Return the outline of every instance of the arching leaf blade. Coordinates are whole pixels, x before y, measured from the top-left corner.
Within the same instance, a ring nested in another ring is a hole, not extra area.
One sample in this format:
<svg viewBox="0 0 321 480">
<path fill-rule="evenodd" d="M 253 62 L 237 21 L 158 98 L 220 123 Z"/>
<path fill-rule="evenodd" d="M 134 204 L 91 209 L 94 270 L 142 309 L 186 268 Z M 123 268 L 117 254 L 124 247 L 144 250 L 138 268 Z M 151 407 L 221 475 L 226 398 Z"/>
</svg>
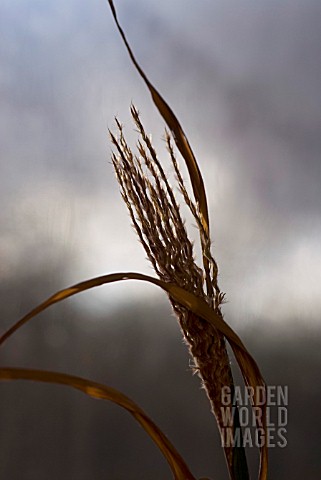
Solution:
<svg viewBox="0 0 321 480">
<path fill-rule="evenodd" d="M 120 391 L 110 387 L 87 379 L 58 372 L 12 368 L 0 368 L 0 380 L 26 380 L 52 384 L 68 386 L 81 391 L 93 398 L 107 400 L 112 402 L 127 410 L 136 420 L 149 435 L 162 453 L 166 459 L 173 473 L 175 480 L 196 480 L 183 459 L 165 435 L 159 428 L 138 405 Z"/>
<path fill-rule="evenodd" d="M 82 292 L 105 284 L 128 279 L 146 280 L 157 285 L 161 283 L 158 279 L 137 273 L 130 272 L 126 273 L 115 273 L 97 277 L 78 283 L 65 289 L 60 290 L 30 311 L 5 332 L 0 338 L 0 345 L 2 344 L 19 329 L 30 320 L 54 304 Z"/>
<path fill-rule="evenodd" d="M 186 136 L 174 112 L 152 84 L 138 63 L 129 44 L 124 32 L 119 22 L 114 4 L 112 0 L 108 0 L 114 20 L 134 66 L 144 81 L 149 90 L 155 105 L 168 126 L 172 134 L 177 147 L 184 159 L 188 170 L 195 198 L 198 204 L 204 229 L 208 234 L 209 231 L 209 224 L 207 200 L 203 179 L 194 154 Z"/>
<path fill-rule="evenodd" d="M 59 291 L 50 297 L 31 311 L 12 326 L 0 339 L 0 345 L 6 340 L 15 332 L 35 316 L 48 308 L 52 305 L 72 296 L 95 287 L 114 282 L 126 280 L 135 280 L 146 281 L 160 287 L 164 290 L 177 302 L 197 315 L 210 323 L 223 334 L 231 346 L 240 369 L 246 385 L 255 388 L 259 386 L 265 388 L 265 383 L 260 371 L 254 359 L 250 354 L 237 334 L 224 320 L 221 316 L 217 315 L 207 304 L 203 299 L 187 291 L 175 284 L 167 283 L 153 277 L 143 274 L 135 272 L 126 272 L 124 273 L 116 273 L 105 275 L 88 280 Z M 265 443 L 261 450 L 261 455 L 260 480 L 266 480 L 267 476 L 267 447 Z M 265 405 L 260 405 L 255 401 L 254 405 L 262 410 L 262 418 L 265 419 Z M 266 426 L 264 422 L 262 426 L 266 435 Z"/>
</svg>

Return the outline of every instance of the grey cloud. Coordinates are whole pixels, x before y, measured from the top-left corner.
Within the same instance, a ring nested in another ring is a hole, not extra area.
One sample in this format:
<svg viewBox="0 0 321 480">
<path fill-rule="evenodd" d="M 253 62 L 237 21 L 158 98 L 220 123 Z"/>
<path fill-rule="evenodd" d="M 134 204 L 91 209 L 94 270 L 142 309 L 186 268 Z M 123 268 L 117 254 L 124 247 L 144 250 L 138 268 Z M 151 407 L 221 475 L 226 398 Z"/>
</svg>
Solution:
<svg viewBox="0 0 321 480">
<path fill-rule="evenodd" d="M 308 235 L 317 238 L 320 222 L 321 86 L 321 64 L 319 60 L 321 7 L 319 1 L 261 2 L 240 1 L 192 2 L 166 2 L 146 2 L 142 0 L 134 4 L 119 3 L 119 16 L 140 63 L 178 115 L 198 156 L 208 186 L 217 253 L 221 255 L 226 289 L 236 293 L 250 259 L 258 269 L 266 271 L 273 260 L 281 259 L 280 265 L 289 265 L 285 258 L 295 239 L 308 245 Z M 17 1 L 0 6 L 3 41 L 0 46 L 1 72 L 1 158 L 2 198 L 16 195 L 23 185 L 32 186 L 48 178 L 62 185 L 70 184 L 74 195 L 95 200 L 94 196 L 86 193 L 108 190 L 111 198 L 117 191 L 111 168 L 107 166 L 109 151 L 106 127 L 112 125 L 114 113 L 127 122 L 129 101 L 134 100 L 142 112 L 147 129 L 162 135 L 149 95 L 132 66 L 106 6 L 92 5 L 85 2 L 47 2 L 42 11 L 37 3 L 29 1 L 22 8 Z M 90 219 L 96 210 L 93 203 L 86 214 Z"/>
<path fill-rule="evenodd" d="M 167 65 L 166 76 L 166 88 L 178 94 L 180 102 L 185 101 L 184 117 L 191 116 L 201 129 L 208 147 L 228 156 L 228 149 L 232 149 L 234 160 L 231 167 L 239 178 L 240 187 L 248 186 L 254 190 L 253 195 L 268 208 L 282 210 L 286 213 L 295 210 L 303 214 L 313 210 L 318 213 L 321 199 L 319 184 L 321 180 L 321 91 L 321 63 L 318 58 L 321 44 L 321 32 L 319 26 L 321 8 L 319 2 L 295 2 L 281 5 L 269 2 L 260 2 L 253 8 L 252 2 L 231 2 L 228 8 L 220 8 L 220 1 L 211 7 L 212 18 L 206 21 L 206 29 L 200 30 L 195 23 L 195 31 L 179 29 L 178 34 L 172 27 L 170 40 L 168 35 L 161 53 L 162 65 Z M 213 47 L 207 42 L 208 50 L 204 50 L 202 41 L 198 41 L 197 35 L 207 39 L 212 38 Z M 170 55 L 166 54 L 171 43 Z M 214 19 L 211 29 L 210 22 Z"/>
</svg>

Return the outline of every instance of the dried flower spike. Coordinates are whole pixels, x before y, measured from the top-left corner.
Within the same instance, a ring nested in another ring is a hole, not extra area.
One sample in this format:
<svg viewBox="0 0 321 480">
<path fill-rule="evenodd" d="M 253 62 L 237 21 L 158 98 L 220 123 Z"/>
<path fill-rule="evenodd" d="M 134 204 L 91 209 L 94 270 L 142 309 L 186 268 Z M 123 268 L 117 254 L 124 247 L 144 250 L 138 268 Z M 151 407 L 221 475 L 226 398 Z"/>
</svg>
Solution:
<svg viewBox="0 0 321 480">
<path fill-rule="evenodd" d="M 204 270 L 196 264 L 193 251 L 193 245 L 188 236 L 176 197 L 148 136 L 145 131 L 136 108 L 132 105 L 131 113 L 139 134 L 136 154 L 131 150 L 125 139 L 122 125 L 116 120 L 119 136 L 110 133 L 115 149 L 112 159 L 122 196 L 127 206 L 133 225 L 155 271 L 163 282 L 175 284 L 203 299 L 218 315 L 223 316 L 219 308 L 224 296 L 220 291 L 217 281 L 218 270 L 217 265 L 210 251 L 211 240 L 203 225 L 198 207 L 190 198 L 181 175 L 169 133 L 165 136 L 168 152 L 175 171 L 179 189 L 196 222 L 200 235 L 202 251 L 207 260 L 204 265 Z M 169 296 L 174 311 L 177 317 L 194 362 L 194 369 L 198 372 L 209 399 L 220 430 L 227 428 L 223 423 L 221 393 L 223 386 L 233 388 L 233 379 L 224 337 L 216 328 Z M 233 449 L 229 446 L 225 446 L 225 454 L 232 478 L 234 478 L 233 467 Z"/>
</svg>

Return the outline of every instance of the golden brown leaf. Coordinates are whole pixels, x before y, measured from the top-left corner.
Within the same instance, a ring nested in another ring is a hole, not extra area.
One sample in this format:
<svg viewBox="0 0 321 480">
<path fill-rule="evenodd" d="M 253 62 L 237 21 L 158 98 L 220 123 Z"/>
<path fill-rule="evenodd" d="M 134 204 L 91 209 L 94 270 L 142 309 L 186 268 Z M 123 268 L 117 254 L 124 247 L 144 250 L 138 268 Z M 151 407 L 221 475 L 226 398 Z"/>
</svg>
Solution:
<svg viewBox="0 0 321 480">
<path fill-rule="evenodd" d="M 209 232 L 209 223 L 207 202 L 203 179 L 193 152 L 186 136 L 176 116 L 170 107 L 155 88 L 150 81 L 138 63 L 135 57 L 124 33 L 124 32 L 119 23 L 115 7 L 112 0 L 108 0 L 117 27 L 126 47 L 132 62 L 147 86 L 149 90 L 155 105 L 168 126 L 172 134 L 176 144 L 186 163 L 188 170 L 195 198 L 198 203 L 202 221 L 205 231 Z"/>
<path fill-rule="evenodd" d="M 254 391 L 257 386 L 265 386 L 263 378 L 255 361 L 248 351 L 239 337 L 229 325 L 209 307 L 203 299 L 193 294 L 174 284 L 168 283 L 147 275 L 134 272 L 128 272 L 124 273 L 115 273 L 94 278 L 74 285 L 58 292 L 53 295 L 23 317 L 8 330 L 0 339 L 0 345 L 22 326 L 38 314 L 54 304 L 74 295 L 98 286 L 122 280 L 135 280 L 146 281 L 160 287 L 164 290 L 176 301 L 210 323 L 223 334 L 232 347 L 234 353 L 246 385 L 253 387 Z M 261 465 L 259 479 L 264 480 L 267 478 L 267 448 L 266 441 L 261 450 Z M 265 405 L 260 405 L 255 402 L 254 406 L 262 409 L 263 413 L 261 418 L 265 418 Z M 258 427 L 262 427 L 266 432 L 266 427 L 264 423 Z"/>
<path fill-rule="evenodd" d="M 175 480 L 196 480 L 183 459 L 160 429 L 147 415 L 139 406 L 121 392 L 115 389 L 90 380 L 57 372 L 12 368 L 0 368 L 0 380 L 26 380 L 54 384 L 65 385 L 77 389 L 94 398 L 106 400 L 110 401 L 125 409 L 139 422 L 142 427 L 149 435 L 163 454 L 167 461 L 173 473 Z"/>
</svg>

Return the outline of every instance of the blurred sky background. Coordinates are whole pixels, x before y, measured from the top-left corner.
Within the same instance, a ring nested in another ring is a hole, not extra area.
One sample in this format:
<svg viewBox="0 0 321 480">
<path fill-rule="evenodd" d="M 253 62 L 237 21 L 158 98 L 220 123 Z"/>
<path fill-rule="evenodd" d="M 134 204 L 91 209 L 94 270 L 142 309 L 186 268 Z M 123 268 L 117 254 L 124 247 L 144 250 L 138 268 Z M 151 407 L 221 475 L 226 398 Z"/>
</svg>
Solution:
<svg viewBox="0 0 321 480">
<path fill-rule="evenodd" d="M 229 302 L 225 308 L 237 323 L 254 322 L 261 316 L 278 325 L 296 321 L 312 328 L 319 326 L 321 271 L 320 233 L 321 177 L 321 94 L 320 29 L 321 3 L 317 0 L 266 1 L 160 1 L 117 1 L 120 20 L 141 65 L 179 117 L 197 156 L 208 191 L 214 252 L 220 267 L 220 280 Z M 1 165 L 1 278 L 19 276 L 23 270 L 38 269 L 45 264 L 69 263 L 65 275 L 65 284 L 112 271 L 131 270 L 152 272 L 133 233 L 109 161 L 111 150 L 106 128 L 113 128 L 113 119 L 116 114 L 125 125 L 128 137 L 134 139 L 129 113 L 130 101 L 138 106 L 147 130 L 151 132 L 156 146 L 162 149 L 163 125 L 146 89 L 130 62 L 105 1 L 69 1 L 3 0 L 0 5 Z M 147 295 L 160 297 L 153 287 L 127 285 L 114 287 L 94 295 L 91 306 L 124 299 L 124 287 L 128 301 Z"/>
<path fill-rule="evenodd" d="M 219 264 L 221 290 L 227 292 L 228 303 L 224 306 L 225 319 L 239 332 L 252 332 L 252 346 L 258 353 L 265 352 L 260 335 L 279 337 L 275 344 L 275 358 L 295 334 L 304 339 L 304 352 L 313 352 L 313 366 L 320 365 L 319 348 L 314 346 L 320 332 L 320 309 L 321 309 L 321 2 L 319 0 L 116 0 L 119 19 L 140 64 L 178 116 L 198 159 L 207 189 L 214 254 Z M 0 285 L 2 290 L 2 314 L 6 326 L 55 290 L 88 278 L 115 271 L 137 271 L 154 274 L 130 224 L 110 162 L 108 128 L 114 129 L 114 115 L 124 123 L 126 135 L 134 145 L 135 135 L 128 108 L 133 101 L 141 113 L 147 131 L 151 133 L 161 159 L 167 162 L 167 156 L 162 141 L 164 126 L 145 86 L 132 65 L 112 19 L 106 0 L 0 0 Z M 86 293 L 68 303 L 88 321 L 117 313 L 120 307 L 127 313 L 145 307 L 150 313 L 157 304 L 168 313 L 166 296 L 152 286 L 127 282 Z M 43 334 L 50 348 L 62 347 L 69 335 L 51 323 Z M 23 365 L 29 353 L 34 360 L 43 353 L 18 343 L 7 358 Z M 306 378 L 301 395 L 314 395 L 320 390 L 318 370 Z M 165 361 L 154 346 L 154 366 Z M 289 378 L 297 370 L 286 363 L 286 355 L 280 361 L 287 365 Z M 188 216 L 186 222 L 196 239 L 196 229 Z M 309 457 L 310 478 L 318 478 Z M 307 378 L 319 385 L 310 392 Z M 76 360 L 72 364 L 79 374 L 83 372 Z M 164 170 L 171 176 L 172 170 L 168 162 Z"/>
</svg>

